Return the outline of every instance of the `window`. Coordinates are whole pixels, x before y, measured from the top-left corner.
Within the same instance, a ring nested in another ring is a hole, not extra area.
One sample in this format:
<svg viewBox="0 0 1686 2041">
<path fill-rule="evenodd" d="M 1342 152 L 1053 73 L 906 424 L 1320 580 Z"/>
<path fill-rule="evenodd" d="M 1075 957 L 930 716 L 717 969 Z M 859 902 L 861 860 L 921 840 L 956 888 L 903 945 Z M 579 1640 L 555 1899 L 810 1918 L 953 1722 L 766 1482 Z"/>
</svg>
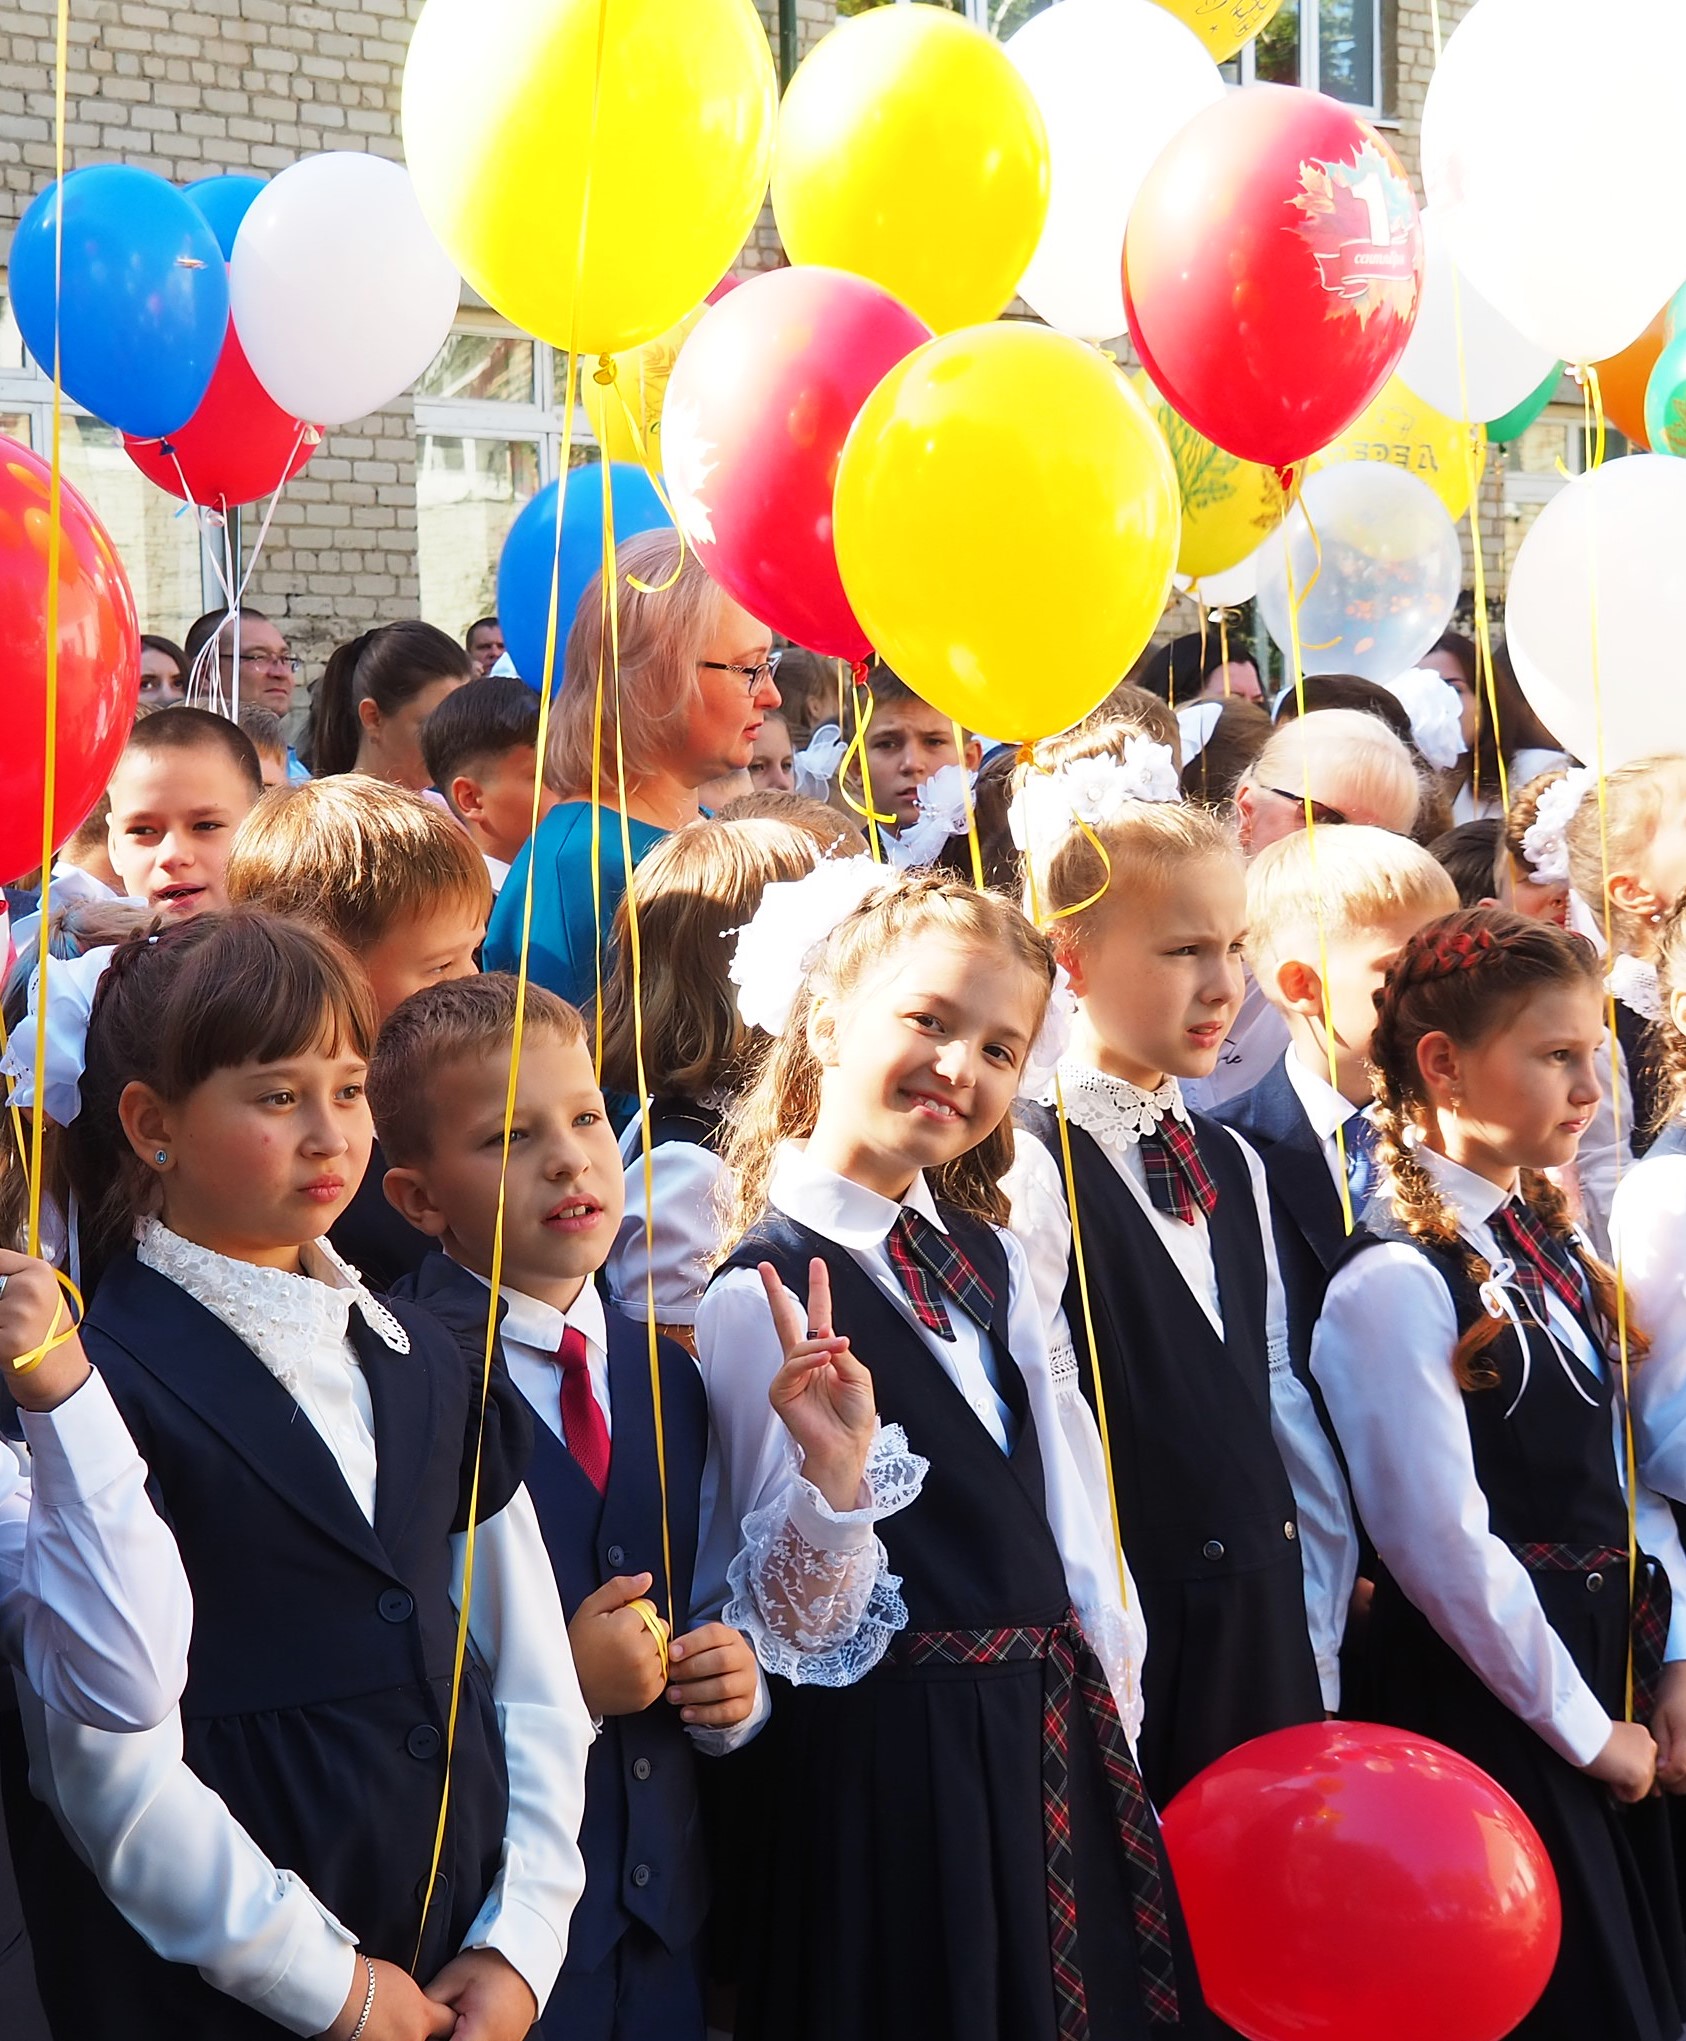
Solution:
<svg viewBox="0 0 1686 2041">
<path fill-rule="evenodd" d="M 495 610 L 496 569 L 504 538 L 523 505 L 558 472 L 565 443 L 571 459 L 596 457 L 582 413 L 571 410 L 558 386 L 563 364 L 558 352 L 487 315 L 467 314 L 416 385 L 418 564 L 422 616 L 455 637 L 472 618 Z"/>
<path fill-rule="evenodd" d="M 201 557 L 198 533 L 190 510 L 157 488 L 128 460 L 118 433 L 66 399 L 61 412 L 61 462 L 64 478 L 88 500 L 107 530 L 128 577 L 143 630 L 160 631 L 178 639 L 193 619 L 219 599 L 214 571 Z M 52 384 L 27 353 L 6 299 L 0 293 L 0 433 L 29 446 L 44 458 L 51 454 Z"/>
<path fill-rule="evenodd" d="M 1554 401 L 1533 425 L 1505 449 L 1503 477 L 1504 579 L 1507 585 L 1520 547 L 1544 506 L 1587 467 L 1585 415 L 1580 403 Z M 1612 427 L 1607 432 L 1605 459 L 1619 458 L 1630 451 L 1628 441 Z"/>
<path fill-rule="evenodd" d="M 1313 88 L 1362 112 L 1380 116 L 1389 112 L 1384 85 L 1384 44 L 1389 26 L 1384 0 L 1288 0 L 1224 71 L 1238 83 L 1272 82 Z"/>
<path fill-rule="evenodd" d="M 937 4 L 964 16 L 1002 40 L 1006 39 L 1032 17 L 1057 0 L 899 0 L 899 4 Z M 839 0 L 839 14 L 845 17 L 864 12 L 877 5 L 891 4 L 891 0 Z"/>
</svg>

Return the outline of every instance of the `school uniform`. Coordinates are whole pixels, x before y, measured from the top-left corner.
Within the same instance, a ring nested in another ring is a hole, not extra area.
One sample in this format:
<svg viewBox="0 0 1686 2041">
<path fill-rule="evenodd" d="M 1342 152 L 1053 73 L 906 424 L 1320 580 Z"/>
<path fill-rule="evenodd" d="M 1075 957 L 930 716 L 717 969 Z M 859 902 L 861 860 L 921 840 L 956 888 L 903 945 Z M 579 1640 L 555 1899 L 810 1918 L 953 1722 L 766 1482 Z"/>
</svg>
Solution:
<svg viewBox="0 0 1686 2041">
<path fill-rule="evenodd" d="M 1075 1259 L 1057 1119 L 1050 1105 L 1024 1105 L 1016 1163 L 1008 1180 L 1015 1232 L 1026 1244 L 1055 1337 L 1073 1342 L 1086 1394 L 1104 1397 L 1120 1523 L 1153 1643 L 1146 1674 L 1143 1772 L 1160 1806 L 1198 1772 L 1248 1738 L 1321 1717 L 1339 1705 L 1339 1648 L 1358 1555 L 1344 1481 L 1308 1394 L 1289 1362 L 1286 1301 L 1273 1247 L 1264 1166 L 1231 1131 L 1186 1111 L 1175 1079 L 1151 1094 L 1069 1060 L 1060 1067 L 1094 1336 L 1092 1351 Z M 1190 1147 L 1211 1198 L 1207 1208 L 1186 1191 L 1161 1210 L 1143 1146 L 1162 1158 L 1167 1122 Z"/>
<path fill-rule="evenodd" d="M 650 1597 L 681 1635 L 694 1625 L 692 1594 L 708 1419 L 700 1375 L 688 1354 L 665 1339 L 658 1342 L 672 1598 L 664 1559 L 663 1496 L 646 1330 L 610 1308 L 589 1282 L 566 1312 L 506 1288 L 499 1296 L 499 1346 L 512 1380 L 534 1415 L 534 1451 L 527 1478 L 566 1617 L 611 1577 L 650 1572 Z M 708 1904 L 693 1747 L 723 1750 L 755 1733 L 765 1709 L 732 1730 L 687 1729 L 664 1695 L 638 1714 L 604 1718 L 587 1761 L 582 1845 L 587 1885 L 571 1924 L 567 1957 L 539 2032 L 579 2041 L 699 2041 L 705 2029 L 699 1940 Z M 429 1260 L 406 1292 L 453 1329 L 471 1355 L 483 1353 L 489 1286 L 440 1253 Z M 567 1386 L 567 1368 L 587 1367 L 591 1410 Z"/>
<path fill-rule="evenodd" d="M 691 1327 L 722 1239 L 729 1173 L 721 1155 L 725 1129 L 723 1097 L 706 1100 L 657 1095 L 648 1108 L 653 1221 L 646 1232 L 644 1140 L 636 1110 L 620 1138 L 626 1195 L 622 1220 L 604 1272 L 611 1301 L 617 1310 L 643 1324 L 652 1292 L 658 1325 Z"/>
<path fill-rule="evenodd" d="M 1646 1489 L 1638 1494 L 1640 1621 L 1632 1621 L 1627 1596 L 1628 1515 L 1614 1375 L 1578 1264 L 1553 1241 L 1532 1257 L 1519 1246 L 1507 1192 L 1434 1153 L 1417 1151 L 1456 1217 L 1461 1246 L 1408 1239 L 1390 1213 L 1355 1241 L 1331 1282 L 1312 1360 L 1346 1454 L 1356 1500 L 1380 1556 L 1367 1650 L 1377 1718 L 1443 1741 L 1478 1764 L 1517 1800 L 1540 1834 L 1556 1871 L 1565 1923 L 1559 1958 L 1541 2001 L 1514 2032 L 1526 2041 L 1678 2041 L 1686 2002 L 1686 1964 L 1665 1805 L 1657 1798 L 1626 1809 L 1584 1771 L 1622 1715 L 1631 1638 L 1639 1718 L 1660 1659 L 1686 1656 L 1686 1627 L 1669 1606 L 1686 1566 L 1668 1509 Z M 1508 1321 L 1478 1361 L 1498 1378 L 1492 1388 L 1461 1390 L 1451 1367 L 1456 1339 L 1490 1309 Z M 1479 1292 L 1464 1262 L 1467 1245 L 1495 1272 Z"/>
<path fill-rule="evenodd" d="M 358 1273 L 376 1295 L 385 1295 L 406 1276 L 413 1276 L 436 1245 L 432 1238 L 411 1225 L 387 1199 L 384 1192 L 384 1178 L 388 1167 L 378 1141 L 371 1144 L 368 1166 L 355 1192 L 327 1235 L 336 1253 Z"/>
<path fill-rule="evenodd" d="M 297 1276 L 216 1256 L 149 1221 L 136 1250 L 106 1271 L 81 1333 L 152 1470 L 152 1494 L 179 1547 L 196 1608 L 189 1674 L 178 1712 L 148 1734 L 112 1737 L 37 1707 L 27 1714 L 32 1780 L 76 1845 L 42 1819 L 19 1865 L 43 1997 L 61 2041 L 85 2035 L 251 2037 L 318 2032 L 332 2022 L 359 1972 L 351 1945 L 429 1978 L 463 1944 L 498 1948 L 545 2001 L 584 1875 L 574 1839 L 589 1726 L 560 1634 L 560 1605 L 520 1474 L 530 1448 L 527 1412 L 500 1378 L 484 1409 L 450 1333 L 414 1306 L 383 1307 L 316 1243 Z M 455 1634 L 453 1564 L 468 1514 L 476 1435 L 481 1435 L 478 1560 L 440 1877 L 423 1912 L 442 1789 Z"/>
<path fill-rule="evenodd" d="M 1612 1233 L 1634 1320 L 1645 1328 L 1652 1345 L 1643 1365 L 1631 1370 L 1631 1398 L 1639 1468 L 1647 1484 L 1678 1505 L 1686 1505 L 1686 1120 L 1676 1117 L 1660 1130 L 1643 1160 L 1624 1171 L 1612 1205 Z"/>
<path fill-rule="evenodd" d="M 1167 1865 L 1129 1746 L 1140 1717 L 1141 1623 L 1069 1446 L 1066 1426 L 1087 1414 L 1060 1411 L 1035 1295 L 1016 1242 L 943 1206 L 917 1177 L 900 1205 L 818 1166 L 799 1143 L 784 1143 L 775 1159 L 766 1213 L 716 1276 L 696 1326 L 711 1411 L 716 1534 L 742 1524 L 740 1548 L 704 1543 L 732 1590 L 725 1618 L 747 1630 L 775 1684 L 768 1740 L 774 1789 L 760 1809 L 738 2041 L 1040 2041 L 1209 2032 Z M 754 1265 L 771 1261 L 794 1300 L 806 1296 L 812 1256 L 830 1269 L 835 1322 L 872 1376 L 880 1419 L 859 1507 L 838 1513 L 802 1475 L 766 1393 L 783 1357 Z"/>
</svg>

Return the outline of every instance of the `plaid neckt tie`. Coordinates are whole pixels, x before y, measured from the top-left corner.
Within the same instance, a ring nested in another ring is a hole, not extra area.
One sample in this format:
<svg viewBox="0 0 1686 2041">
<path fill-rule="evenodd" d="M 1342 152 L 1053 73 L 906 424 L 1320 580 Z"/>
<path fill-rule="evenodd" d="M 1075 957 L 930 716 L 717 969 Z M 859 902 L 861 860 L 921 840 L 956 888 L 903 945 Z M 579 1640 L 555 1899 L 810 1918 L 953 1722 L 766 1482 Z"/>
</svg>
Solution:
<svg viewBox="0 0 1686 2041">
<path fill-rule="evenodd" d="M 1217 1205 L 1218 1189 L 1202 1162 L 1193 1130 L 1186 1122 L 1166 1114 L 1152 1131 L 1142 1135 L 1139 1144 L 1150 1199 L 1157 1211 L 1192 1225 L 1201 1212 L 1209 1216 Z"/>
<path fill-rule="evenodd" d="M 1536 1317 L 1544 1322 L 1548 1287 L 1577 1316 L 1584 1312 L 1585 1300 L 1579 1279 L 1561 1240 L 1550 1232 L 1526 1203 L 1511 1199 L 1492 1216 L 1492 1228 L 1501 1245 L 1510 1251 L 1520 1289 Z"/>
<path fill-rule="evenodd" d="M 994 1293 L 948 1235 L 915 1210 L 904 1206 L 885 1240 L 891 1262 L 919 1322 L 948 1342 L 955 1338 L 943 1293 L 957 1302 L 980 1327 L 988 1331 L 995 1306 Z"/>
</svg>

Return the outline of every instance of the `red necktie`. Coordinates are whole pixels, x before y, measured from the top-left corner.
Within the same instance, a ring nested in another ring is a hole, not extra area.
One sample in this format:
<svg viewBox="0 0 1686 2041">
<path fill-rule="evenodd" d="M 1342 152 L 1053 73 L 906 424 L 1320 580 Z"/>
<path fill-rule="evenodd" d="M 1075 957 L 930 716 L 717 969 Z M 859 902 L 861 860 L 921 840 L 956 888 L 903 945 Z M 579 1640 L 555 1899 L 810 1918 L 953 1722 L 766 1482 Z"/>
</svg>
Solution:
<svg viewBox="0 0 1686 2041">
<path fill-rule="evenodd" d="M 607 1425 L 591 1384 L 586 1338 L 577 1328 L 568 1325 L 557 1357 L 562 1371 L 561 1406 L 564 1440 L 576 1463 L 601 1495 L 607 1488 L 611 1448 Z"/>
</svg>

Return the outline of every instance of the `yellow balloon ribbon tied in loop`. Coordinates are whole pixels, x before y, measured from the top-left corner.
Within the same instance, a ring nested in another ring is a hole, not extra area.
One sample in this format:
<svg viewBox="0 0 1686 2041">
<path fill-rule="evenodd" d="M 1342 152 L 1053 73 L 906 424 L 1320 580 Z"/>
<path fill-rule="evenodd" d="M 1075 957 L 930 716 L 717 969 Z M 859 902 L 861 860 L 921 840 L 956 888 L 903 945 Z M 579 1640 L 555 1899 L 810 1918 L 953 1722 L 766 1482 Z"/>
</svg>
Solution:
<svg viewBox="0 0 1686 2041">
<path fill-rule="evenodd" d="M 81 1292 L 65 1271 L 54 1268 L 52 1272 L 71 1309 L 63 1325 L 56 1322 L 57 1316 L 65 1313 L 64 1299 L 60 1301 L 54 1327 L 47 1337 L 35 1347 L 9 1362 L 10 1373 L 19 1375 L 32 1371 L 52 1352 L 76 1338 L 86 1310 Z"/>
</svg>

